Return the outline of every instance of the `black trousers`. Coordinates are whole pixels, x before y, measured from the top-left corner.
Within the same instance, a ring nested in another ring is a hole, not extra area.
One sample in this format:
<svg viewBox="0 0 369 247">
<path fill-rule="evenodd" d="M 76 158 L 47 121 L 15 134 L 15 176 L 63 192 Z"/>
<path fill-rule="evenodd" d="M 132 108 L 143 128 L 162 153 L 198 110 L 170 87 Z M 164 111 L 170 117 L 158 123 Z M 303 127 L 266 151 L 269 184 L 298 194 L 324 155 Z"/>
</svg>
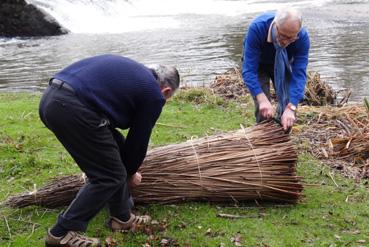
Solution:
<svg viewBox="0 0 369 247">
<path fill-rule="evenodd" d="M 105 116 L 94 111 L 84 105 L 76 96 L 73 91 L 68 90 L 62 86 L 52 84 L 46 89 L 40 103 L 39 113 L 42 121 L 56 136 L 73 158 L 80 168 L 88 177 L 88 181 L 85 186 L 81 188 L 75 199 L 63 213 L 59 215 L 57 224 L 68 230 L 79 231 L 85 231 L 90 220 L 107 204 L 111 215 L 116 217 L 120 215 L 129 213 L 133 204 L 131 199 L 127 182 L 127 174 L 126 169 L 122 161 L 121 152 L 124 147 L 124 137 L 115 129 L 110 127 L 108 121 Z"/>
</svg>

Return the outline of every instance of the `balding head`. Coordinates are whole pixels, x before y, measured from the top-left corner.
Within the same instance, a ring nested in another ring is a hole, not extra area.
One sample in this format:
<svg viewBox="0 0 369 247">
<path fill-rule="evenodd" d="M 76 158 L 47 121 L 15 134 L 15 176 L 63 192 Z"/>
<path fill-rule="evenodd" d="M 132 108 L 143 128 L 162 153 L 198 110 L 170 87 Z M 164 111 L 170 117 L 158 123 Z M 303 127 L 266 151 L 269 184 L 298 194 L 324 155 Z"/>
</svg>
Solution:
<svg viewBox="0 0 369 247">
<path fill-rule="evenodd" d="M 293 8 L 284 8 L 286 9 L 282 9 L 277 12 L 274 20 L 277 31 L 277 40 L 279 44 L 281 47 L 285 47 L 289 45 L 291 43 L 298 39 L 298 35 L 302 27 L 302 18 L 301 13 L 297 10 Z"/>
<path fill-rule="evenodd" d="M 277 12 L 275 18 L 275 22 L 278 26 L 283 27 L 289 27 L 295 29 L 300 30 L 302 26 L 302 16 L 300 12 L 297 9 L 293 8 L 285 8 L 278 11 Z M 292 30 L 290 31 L 294 31 L 296 30 Z"/>
</svg>

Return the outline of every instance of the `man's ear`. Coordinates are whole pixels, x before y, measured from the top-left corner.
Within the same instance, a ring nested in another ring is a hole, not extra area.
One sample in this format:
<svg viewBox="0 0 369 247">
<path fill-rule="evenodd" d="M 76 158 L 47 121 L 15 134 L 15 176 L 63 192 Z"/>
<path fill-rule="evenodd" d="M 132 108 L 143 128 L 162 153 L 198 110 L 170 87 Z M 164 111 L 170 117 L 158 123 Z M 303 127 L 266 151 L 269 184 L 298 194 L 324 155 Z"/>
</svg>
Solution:
<svg viewBox="0 0 369 247">
<path fill-rule="evenodd" d="M 167 86 L 166 87 L 162 87 L 161 90 L 162 93 L 165 98 L 168 99 L 173 95 L 173 89 L 171 87 Z"/>
</svg>

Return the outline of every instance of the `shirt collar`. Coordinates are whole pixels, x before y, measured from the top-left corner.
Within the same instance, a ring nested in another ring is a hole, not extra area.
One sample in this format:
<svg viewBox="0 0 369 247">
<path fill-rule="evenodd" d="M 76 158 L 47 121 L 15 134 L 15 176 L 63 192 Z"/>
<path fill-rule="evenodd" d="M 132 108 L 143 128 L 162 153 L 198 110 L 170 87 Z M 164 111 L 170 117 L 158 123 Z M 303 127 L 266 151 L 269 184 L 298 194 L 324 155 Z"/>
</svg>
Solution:
<svg viewBox="0 0 369 247">
<path fill-rule="evenodd" d="M 273 28 L 275 24 L 275 20 L 273 20 L 270 26 L 268 31 L 267 42 L 269 43 L 273 43 L 272 36 L 272 28 Z"/>
</svg>

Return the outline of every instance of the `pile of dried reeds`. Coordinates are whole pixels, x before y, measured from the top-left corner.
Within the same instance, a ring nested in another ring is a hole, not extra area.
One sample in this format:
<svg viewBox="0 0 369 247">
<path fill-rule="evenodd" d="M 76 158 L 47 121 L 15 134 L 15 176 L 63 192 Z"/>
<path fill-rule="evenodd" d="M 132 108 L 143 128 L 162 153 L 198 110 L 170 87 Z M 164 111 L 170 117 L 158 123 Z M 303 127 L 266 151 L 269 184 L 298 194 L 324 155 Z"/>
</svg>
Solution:
<svg viewBox="0 0 369 247">
<path fill-rule="evenodd" d="M 369 179 L 369 112 L 364 106 L 358 105 L 349 105 L 344 107 L 303 107 L 299 108 L 300 120 L 305 119 L 303 131 L 298 135 L 310 141 L 312 154 L 318 158 L 330 159 L 332 163 L 336 163 L 337 159 L 348 162 L 347 166 L 359 168 L 356 176 Z"/>
<path fill-rule="evenodd" d="M 143 175 L 142 185 L 131 191 L 137 203 L 169 203 L 187 201 L 212 201 L 216 202 L 262 200 L 279 202 L 296 203 L 300 198 L 303 188 L 300 177 L 296 176 L 296 166 L 297 154 L 289 137 L 278 124 L 268 122 L 247 129 L 190 140 L 186 142 L 156 148 L 149 151 L 143 165 L 140 170 Z M 83 179 L 79 176 L 70 176 L 68 180 L 64 177 L 53 182 L 41 189 L 30 194 L 14 196 L 8 200 L 7 204 L 13 207 L 22 207 L 34 204 L 50 207 L 65 205 L 71 200 L 83 183 Z"/>
<path fill-rule="evenodd" d="M 351 95 L 351 90 L 343 90 L 335 91 L 328 83 L 321 79 L 319 72 L 309 71 L 307 74 L 307 81 L 306 83 L 304 99 L 302 103 L 304 105 L 318 106 L 333 105 L 342 106 L 347 103 L 349 98 Z M 249 91 L 244 84 L 241 72 L 238 68 L 233 68 L 228 70 L 224 73 L 216 76 L 214 81 L 210 85 L 210 87 L 214 93 L 223 97 L 227 99 L 238 99 L 247 95 L 249 95 Z M 271 98 L 274 102 L 276 100 L 276 96 L 272 86 L 271 88 Z M 340 99 L 338 102 L 338 97 Z"/>
<path fill-rule="evenodd" d="M 322 130 L 325 138 L 324 141 L 326 142 L 330 139 L 337 137 L 351 137 L 357 135 L 364 135 L 369 133 L 369 111 L 363 106 L 357 104 L 353 105 L 349 105 L 344 107 L 310 107 L 306 106 L 300 107 L 298 112 L 299 116 L 299 121 L 304 121 L 300 123 L 310 126 L 315 126 L 307 128 L 311 131 L 318 133 Z M 312 138 L 319 136 L 312 132 Z"/>
<path fill-rule="evenodd" d="M 224 98 L 229 99 L 239 99 L 237 98 L 243 97 L 249 94 L 248 90 L 244 84 L 242 76 L 238 68 L 234 68 L 227 70 L 224 74 L 218 75 L 217 75 L 214 80 L 210 85 L 210 87 L 214 93 Z"/>
<path fill-rule="evenodd" d="M 316 106 L 331 105 L 335 103 L 337 97 L 337 93 L 328 84 L 321 80 L 320 75 L 319 73 L 313 71 L 309 71 L 307 74 L 307 81 L 306 85 L 305 90 L 304 104 Z"/>
<path fill-rule="evenodd" d="M 365 134 L 361 135 L 357 134 L 356 135 L 345 137 L 337 137 L 332 139 L 328 141 L 329 151 L 329 156 L 342 158 L 342 159 L 350 161 L 354 164 L 365 164 L 369 158 L 369 134 Z"/>
</svg>

